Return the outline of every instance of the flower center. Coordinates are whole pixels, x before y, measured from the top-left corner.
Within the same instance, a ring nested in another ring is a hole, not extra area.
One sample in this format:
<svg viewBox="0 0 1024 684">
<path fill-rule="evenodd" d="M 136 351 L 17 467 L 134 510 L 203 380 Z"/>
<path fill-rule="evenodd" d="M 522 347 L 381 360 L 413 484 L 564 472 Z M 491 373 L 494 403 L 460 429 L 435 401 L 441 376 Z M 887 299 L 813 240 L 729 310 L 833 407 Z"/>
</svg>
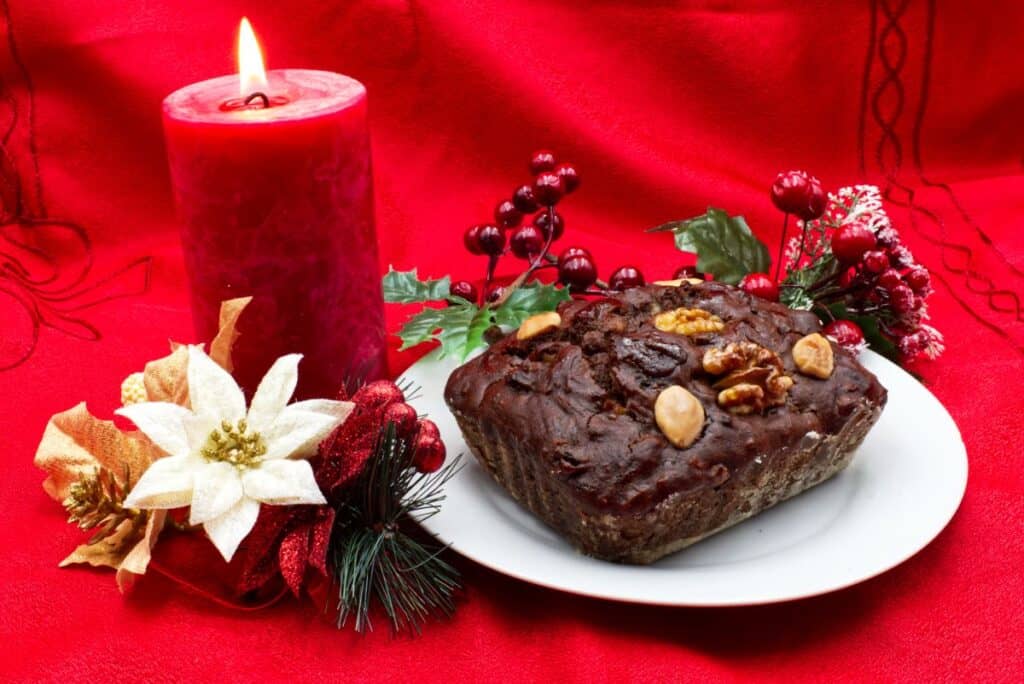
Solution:
<svg viewBox="0 0 1024 684">
<path fill-rule="evenodd" d="M 206 443 L 199 453 L 208 461 L 221 461 L 229 463 L 239 469 L 245 469 L 253 467 L 259 464 L 267 450 L 266 444 L 260 433 L 248 431 L 248 425 L 246 419 L 240 419 L 234 426 L 227 420 L 222 421 L 219 428 L 213 430 L 208 437 Z"/>
</svg>

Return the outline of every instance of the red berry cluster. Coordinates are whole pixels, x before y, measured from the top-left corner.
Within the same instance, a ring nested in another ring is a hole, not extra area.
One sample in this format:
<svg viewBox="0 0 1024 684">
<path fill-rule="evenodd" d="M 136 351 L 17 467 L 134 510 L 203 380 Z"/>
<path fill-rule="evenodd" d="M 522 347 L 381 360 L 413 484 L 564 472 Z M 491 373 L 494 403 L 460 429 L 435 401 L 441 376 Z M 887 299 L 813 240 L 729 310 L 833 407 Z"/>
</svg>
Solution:
<svg viewBox="0 0 1024 684">
<path fill-rule="evenodd" d="M 552 244 L 563 236 L 566 222 L 554 207 L 580 186 L 580 175 L 571 163 L 560 163 L 552 151 L 542 150 L 532 154 L 529 164 L 532 181 L 516 188 L 510 198 L 499 202 L 494 213 L 494 223 L 474 225 L 464 233 L 464 244 L 469 253 L 489 256 L 483 296 L 485 302 L 500 302 L 506 294 L 506 288 L 491 285 L 499 258 L 510 254 L 529 263 L 527 271 L 517 281 L 523 282 L 536 271 L 548 268 L 557 269 L 558 280 L 575 293 L 595 293 L 638 286 L 645 283 L 642 273 L 636 267 L 624 266 L 612 273 L 608 283 L 599 282 L 596 263 L 589 251 L 581 247 L 568 247 L 556 258 L 551 252 Z M 478 289 L 470 281 L 462 280 L 451 284 L 450 294 L 481 304 Z"/>
<path fill-rule="evenodd" d="M 821 217 L 826 207 L 827 197 L 819 180 L 803 171 L 787 171 L 779 174 L 771 187 L 771 198 L 776 207 L 785 214 L 792 214 L 804 221 L 811 221 Z"/>
<path fill-rule="evenodd" d="M 419 472 L 428 473 L 438 470 L 444 464 L 446 453 L 436 425 L 428 419 L 418 417 L 417 412 L 406 402 L 403 391 L 392 381 L 380 380 L 363 385 L 352 397 L 353 409 L 347 418 L 320 446 L 320 460 L 315 465 L 316 477 L 326 491 L 343 488 L 362 472 L 371 455 L 381 429 L 389 423 L 394 423 L 396 434 L 412 449 L 412 464 Z"/>
</svg>

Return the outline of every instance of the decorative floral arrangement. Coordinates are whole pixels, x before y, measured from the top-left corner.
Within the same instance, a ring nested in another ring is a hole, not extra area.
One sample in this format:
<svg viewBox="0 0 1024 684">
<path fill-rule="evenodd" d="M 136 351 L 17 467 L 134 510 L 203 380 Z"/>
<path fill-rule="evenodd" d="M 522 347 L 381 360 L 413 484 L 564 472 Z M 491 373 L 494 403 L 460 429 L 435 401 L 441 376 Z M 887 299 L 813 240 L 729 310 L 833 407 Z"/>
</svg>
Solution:
<svg viewBox="0 0 1024 684">
<path fill-rule="evenodd" d="M 417 415 L 400 386 L 384 380 L 362 385 L 352 396 L 289 402 L 297 384 L 301 355 L 291 353 L 275 361 L 248 402 L 230 372 L 236 321 L 250 298 L 224 302 L 221 313 L 221 330 L 206 353 L 201 346 L 172 345 L 172 353 L 127 378 L 121 388 L 123 407 L 116 411 L 119 423 L 97 419 L 82 404 L 54 416 L 48 424 L 34 461 L 49 474 L 43 488 L 66 508 L 69 520 L 93 535 L 61 563 L 114 567 L 122 592 L 151 568 L 224 604 L 245 607 L 269 605 L 287 594 L 313 596 L 335 612 L 339 628 L 352 618 L 357 631 L 370 627 L 371 604 L 380 603 L 395 629 L 416 629 L 431 615 L 452 613 L 459 576 L 431 543 L 424 543 L 408 523 L 426 518 L 439 508 L 442 486 L 454 472 L 435 424 Z M 157 562 L 154 555 L 158 543 L 171 534 L 191 540 L 191 550 Z M 219 553 L 184 581 L 174 559 L 190 564 L 208 542 Z"/>
<path fill-rule="evenodd" d="M 654 282 L 678 284 L 682 279 L 712 279 L 741 287 L 750 294 L 816 313 L 823 322 L 825 334 L 841 345 L 856 351 L 866 346 L 902 364 L 921 357 L 933 359 L 943 352 L 942 334 L 926 323 L 928 318 L 926 301 L 932 290 L 928 270 L 916 263 L 885 211 L 877 187 L 865 185 L 846 187 L 827 195 L 817 179 L 800 170 L 779 174 L 769 191 L 773 202 L 785 215 L 773 276 L 770 249 L 755 236 L 742 216 L 732 216 L 715 207 L 700 216 L 651 228 L 651 232 L 673 232 L 678 250 L 696 255 L 696 265 L 679 267 L 670 280 Z M 587 249 L 571 245 L 556 257 L 551 250 L 565 232 L 565 218 L 554 208 L 579 186 L 580 176 L 572 164 L 558 163 L 553 153 L 543 150 L 532 155 L 529 168 L 534 180 L 519 187 L 496 207 L 493 223 L 474 225 L 463 234 L 466 250 L 488 258 L 482 289 L 467 280 L 453 282 L 449 276 L 421 281 L 416 271 L 390 271 L 383 279 L 385 302 L 429 304 L 411 317 L 398 333 L 406 348 L 435 339 L 441 343 L 441 353 L 461 359 L 534 314 L 551 310 L 572 297 L 600 296 L 646 283 L 641 270 L 628 265 L 617 268 L 606 282 L 599 279 L 595 261 Z M 510 256 L 527 264 L 507 285 L 496 284 L 495 273 L 500 260 Z M 786 240 L 790 215 L 796 218 L 799 233 Z"/>
</svg>

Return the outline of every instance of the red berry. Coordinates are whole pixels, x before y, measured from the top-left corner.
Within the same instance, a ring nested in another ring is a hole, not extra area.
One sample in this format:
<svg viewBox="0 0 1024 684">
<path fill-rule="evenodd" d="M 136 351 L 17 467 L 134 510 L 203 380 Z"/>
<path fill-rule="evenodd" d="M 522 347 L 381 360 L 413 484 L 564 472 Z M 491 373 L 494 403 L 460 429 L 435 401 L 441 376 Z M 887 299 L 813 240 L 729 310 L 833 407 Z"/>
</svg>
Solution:
<svg viewBox="0 0 1024 684">
<path fill-rule="evenodd" d="M 865 224 L 861 222 L 852 222 L 843 225 L 833 233 L 831 240 L 832 252 L 841 264 L 853 264 L 859 261 L 867 251 L 872 249 L 876 246 L 877 240 L 873 231 Z"/>
<path fill-rule="evenodd" d="M 878 281 L 879 286 L 891 292 L 893 289 L 902 284 L 902 278 L 899 272 L 894 269 L 888 269 L 879 276 Z"/>
<path fill-rule="evenodd" d="M 548 206 L 552 206 L 558 203 L 565 193 L 565 189 L 560 176 L 556 173 L 552 172 L 541 172 L 535 179 L 533 189 L 534 197 L 543 205 Z"/>
<path fill-rule="evenodd" d="M 778 174 L 770 189 L 770 193 L 773 204 L 783 213 L 795 214 L 807 204 L 809 177 L 807 173 L 802 171 L 789 171 Z"/>
<path fill-rule="evenodd" d="M 907 313 L 915 309 L 915 297 L 911 288 L 906 285 L 901 284 L 894 287 L 890 292 L 890 307 L 897 313 Z"/>
<path fill-rule="evenodd" d="M 361 386 L 353 396 L 352 401 L 359 406 L 364 406 L 376 408 L 381 408 L 393 403 L 404 401 L 404 394 L 396 384 L 387 380 L 378 380 Z"/>
<path fill-rule="evenodd" d="M 851 350 L 857 350 L 863 346 L 864 342 L 864 336 L 860 327 L 854 322 L 847 320 L 834 320 L 824 327 L 823 331 L 825 335 L 833 340 L 842 347 Z"/>
<path fill-rule="evenodd" d="M 517 208 L 511 200 L 505 200 L 497 206 L 494 213 L 495 219 L 499 226 L 507 228 L 518 226 L 521 222 L 524 214 Z"/>
<path fill-rule="evenodd" d="M 841 274 L 838 281 L 839 288 L 845 289 L 851 287 L 857 280 L 858 274 L 856 270 L 852 268 L 849 268 Z"/>
<path fill-rule="evenodd" d="M 904 277 L 908 285 L 913 289 L 915 293 L 921 293 L 927 291 L 930 287 L 930 275 L 926 268 L 918 267 L 910 270 Z"/>
<path fill-rule="evenodd" d="M 490 303 L 494 303 L 504 295 L 505 289 L 503 286 L 495 286 L 488 292 L 486 300 Z"/>
<path fill-rule="evenodd" d="M 802 210 L 795 212 L 803 221 L 812 221 L 821 217 L 825 210 L 827 203 L 827 197 L 823 189 L 819 180 L 814 176 L 810 176 L 807 191 L 806 203 Z"/>
<path fill-rule="evenodd" d="M 775 206 L 784 213 L 793 214 L 805 221 L 815 220 L 823 214 L 826 204 L 826 197 L 819 180 L 803 171 L 788 171 L 778 175 L 771 187 L 770 192 L 771 198 Z"/>
<path fill-rule="evenodd" d="M 475 225 L 465 231 L 464 236 L 464 244 L 467 250 L 473 254 L 480 255 L 484 253 L 484 251 L 479 241 L 480 233 L 484 227 L 483 225 Z"/>
<path fill-rule="evenodd" d="M 513 195 L 512 201 L 516 209 L 524 213 L 534 212 L 539 206 L 533 194 L 532 185 L 523 185 L 516 189 Z"/>
<path fill-rule="evenodd" d="M 759 273 L 752 273 L 745 276 L 740 284 L 740 288 L 749 294 L 771 301 L 779 301 L 779 289 L 777 285 L 767 274 Z"/>
<path fill-rule="evenodd" d="M 691 266 L 683 266 L 676 270 L 673 276 L 674 279 L 691 279 L 689 278 L 704 280 L 704 274 L 697 270 L 695 266 L 689 265 Z"/>
<path fill-rule="evenodd" d="M 562 252 L 558 259 L 558 265 L 560 269 L 564 263 L 575 257 L 585 257 L 592 260 L 592 257 L 589 251 L 581 247 L 570 247 Z"/>
<path fill-rule="evenodd" d="M 863 257 L 864 269 L 870 273 L 879 274 L 885 271 L 889 266 L 889 259 L 888 254 L 880 250 L 868 251 Z"/>
<path fill-rule="evenodd" d="M 504 230 L 492 225 L 486 225 L 481 227 L 478 235 L 478 241 L 482 252 L 492 256 L 500 255 L 505 247 L 506 239 Z"/>
<path fill-rule="evenodd" d="M 551 221 L 548 210 L 543 210 L 535 215 L 532 222 L 541 230 L 545 238 L 547 238 Z M 551 240 L 557 240 L 564 234 L 564 222 L 560 214 L 556 212 L 552 212 L 554 216 L 554 234 Z"/>
<path fill-rule="evenodd" d="M 419 428 L 413 446 L 413 453 L 412 462 L 417 471 L 424 473 L 430 473 L 438 471 L 445 461 L 446 451 L 444 444 L 440 438 L 439 432 L 434 422 L 424 419 L 419 419 Z"/>
<path fill-rule="evenodd" d="M 630 288 L 642 286 L 645 282 L 642 274 L 637 268 L 630 266 L 623 266 L 616 270 L 611 276 L 609 280 L 609 288 L 612 290 L 622 291 Z"/>
<path fill-rule="evenodd" d="M 556 166 L 554 170 L 557 175 L 561 178 L 565 193 L 571 193 L 579 187 L 580 179 L 576 168 L 569 164 L 563 163 Z"/>
<path fill-rule="evenodd" d="M 574 290 L 583 291 L 590 287 L 597 280 L 597 271 L 595 263 L 589 255 L 579 255 L 559 260 L 559 280 Z"/>
<path fill-rule="evenodd" d="M 473 302 L 477 302 L 478 293 L 476 287 L 468 281 L 457 281 L 450 286 L 450 296 L 459 297 L 468 301 Z"/>
<path fill-rule="evenodd" d="M 555 167 L 557 163 L 554 153 L 547 150 L 539 150 L 532 155 L 529 166 L 531 174 L 536 175 L 546 171 L 552 171 Z"/>
<path fill-rule="evenodd" d="M 407 439 L 412 435 L 415 429 L 418 416 L 416 411 L 409 404 L 402 402 L 397 402 L 389 405 L 384 411 L 382 417 L 385 424 L 389 422 L 394 423 L 396 432 L 400 438 Z"/>
<path fill-rule="evenodd" d="M 545 243 L 545 238 L 540 229 L 532 225 L 526 225 L 517 229 L 513 234 L 510 241 L 510 247 L 513 254 L 519 258 L 528 259 L 534 257 L 542 251 Z"/>
</svg>

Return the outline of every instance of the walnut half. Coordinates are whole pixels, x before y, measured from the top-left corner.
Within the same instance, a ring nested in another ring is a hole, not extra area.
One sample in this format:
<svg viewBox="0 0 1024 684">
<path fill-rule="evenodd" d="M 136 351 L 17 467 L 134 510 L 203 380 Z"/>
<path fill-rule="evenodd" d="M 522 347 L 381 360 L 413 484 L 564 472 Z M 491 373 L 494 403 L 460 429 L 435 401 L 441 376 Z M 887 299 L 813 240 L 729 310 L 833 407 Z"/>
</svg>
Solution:
<svg viewBox="0 0 1024 684">
<path fill-rule="evenodd" d="M 664 332 L 670 332 L 689 336 L 704 333 L 720 332 L 724 327 L 724 322 L 717 316 L 702 309 L 677 308 L 673 310 L 664 312 L 655 316 L 654 321 L 655 327 Z"/>
<path fill-rule="evenodd" d="M 785 404 L 788 391 L 793 386 L 793 379 L 785 375 L 782 360 L 775 352 L 750 342 L 735 342 L 721 348 L 708 349 L 702 359 L 702 366 L 710 375 L 723 376 L 712 386 L 720 391 L 717 398 L 718 404 L 733 413 L 742 415 L 761 411 L 768 407 Z"/>
</svg>

